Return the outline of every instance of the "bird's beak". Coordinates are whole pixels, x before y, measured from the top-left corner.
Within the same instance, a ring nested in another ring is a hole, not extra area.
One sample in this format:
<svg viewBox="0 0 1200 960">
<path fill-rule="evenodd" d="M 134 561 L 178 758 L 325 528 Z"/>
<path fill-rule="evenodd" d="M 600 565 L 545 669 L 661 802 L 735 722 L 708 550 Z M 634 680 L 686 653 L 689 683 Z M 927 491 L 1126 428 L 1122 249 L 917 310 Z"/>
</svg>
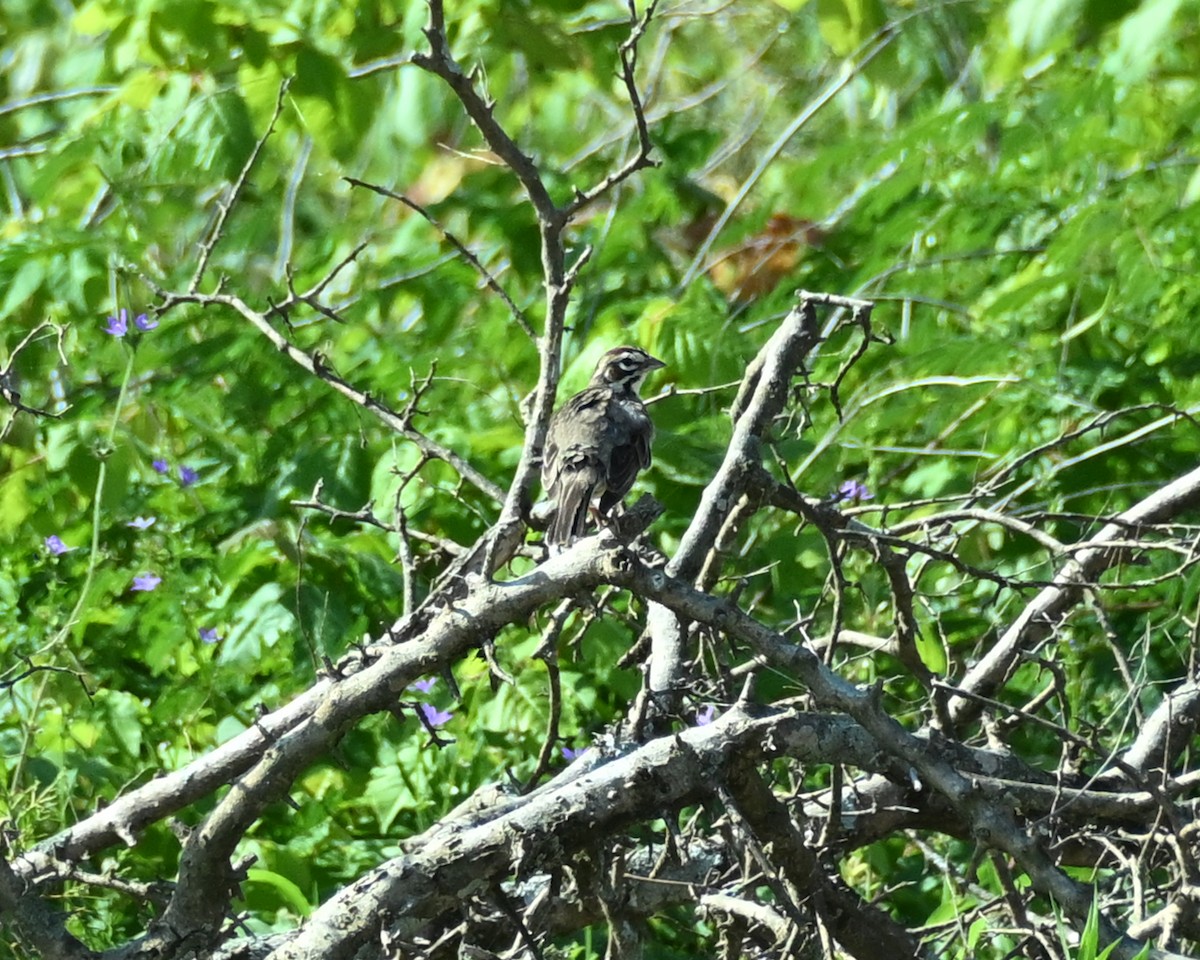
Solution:
<svg viewBox="0 0 1200 960">
<path fill-rule="evenodd" d="M 649 371 L 667 366 L 665 362 L 651 356 L 647 355 L 647 368 Z"/>
</svg>

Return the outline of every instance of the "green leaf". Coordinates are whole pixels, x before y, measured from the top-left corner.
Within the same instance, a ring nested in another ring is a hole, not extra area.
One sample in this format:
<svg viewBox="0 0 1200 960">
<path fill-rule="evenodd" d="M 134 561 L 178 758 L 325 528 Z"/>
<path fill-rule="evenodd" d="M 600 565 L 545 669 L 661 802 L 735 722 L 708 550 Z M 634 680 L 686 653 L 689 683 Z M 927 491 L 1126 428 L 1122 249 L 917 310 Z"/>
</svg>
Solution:
<svg viewBox="0 0 1200 960">
<path fill-rule="evenodd" d="M 496 41 L 503 47 L 521 51 L 529 60 L 531 66 L 538 70 L 566 70 L 578 66 L 577 52 L 559 24 L 557 16 L 536 16 L 520 4 L 515 2 L 502 4 L 496 17 L 490 23 Z"/>
<path fill-rule="evenodd" d="M 1191 206 L 1200 196 L 1200 167 L 1198 167 L 1189 178 L 1181 200 L 1181 206 Z"/>
<path fill-rule="evenodd" d="M 916 637 L 917 652 L 928 669 L 935 674 L 944 674 L 948 665 L 948 658 L 944 647 L 936 632 L 931 628 L 917 632 Z"/>
<path fill-rule="evenodd" d="M 224 664 L 251 663 L 260 661 L 265 650 L 275 645 L 280 636 L 294 629 L 295 621 L 294 614 L 280 602 L 284 594 L 284 587 L 278 583 L 267 583 L 260 587 L 238 610 L 230 626 L 229 634 L 222 644 L 219 660 Z"/>
<path fill-rule="evenodd" d="M 0 306 L 0 319 L 6 318 L 33 296 L 41 285 L 45 276 L 45 267 L 40 260 L 27 257 L 9 281 L 3 302 Z"/>
<path fill-rule="evenodd" d="M 1032 58 L 1039 56 L 1055 43 L 1066 42 L 1071 24 L 1078 18 L 1084 0 L 1014 0 L 1007 7 L 1007 22 L 1012 43 Z"/>
<path fill-rule="evenodd" d="M 292 880 L 272 871 L 252 866 L 247 872 L 247 882 L 252 884 L 257 883 L 274 889 L 291 908 L 293 912 L 302 917 L 308 916 L 312 910 L 312 906 L 300 888 Z"/>
<path fill-rule="evenodd" d="M 1165 337 L 1157 336 L 1149 342 L 1143 351 L 1143 359 L 1147 366 L 1157 366 L 1171 357 L 1173 353 L 1173 346 L 1171 341 Z"/>
<path fill-rule="evenodd" d="M 1087 331 L 1106 316 L 1115 293 L 1115 288 L 1110 286 L 1103 302 L 1098 309 L 1075 323 L 1064 332 L 1061 337 L 1062 342 L 1066 343 L 1078 337 Z"/>
<path fill-rule="evenodd" d="M 818 0 L 817 7 L 821 34 L 834 52 L 842 57 L 851 54 L 880 29 L 887 22 L 887 14 L 880 0 Z"/>
<path fill-rule="evenodd" d="M 1104 68 L 1124 84 L 1132 84 L 1142 81 L 1161 57 L 1165 55 L 1176 40 L 1173 22 L 1182 0 L 1145 0 L 1138 9 L 1124 20 L 1119 28 L 1117 49 L 1104 60 Z"/>
<path fill-rule="evenodd" d="M 0 477 L 0 535 L 9 538 L 22 529 L 35 506 L 29 497 L 29 483 L 34 479 L 28 470 L 12 469 L 7 476 Z"/>
<path fill-rule="evenodd" d="M 121 99 L 135 109 L 147 109 L 159 94 L 166 82 L 166 77 L 161 71 L 151 70 L 134 71 L 122 85 L 119 94 Z"/>
<path fill-rule="evenodd" d="M 978 946 L 980 940 L 983 934 L 988 931 L 990 925 L 986 917 L 979 917 L 971 923 L 966 940 L 966 946 L 969 954 L 973 954 Z"/>
<path fill-rule="evenodd" d="M 72 19 L 73 29 L 85 36 L 91 36 L 105 33 L 111 30 L 124 19 L 125 15 L 118 5 L 111 6 L 103 0 L 90 0 L 81 6 Z"/>
<path fill-rule="evenodd" d="M 127 693 L 111 690 L 102 690 L 97 693 L 97 701 L 102 706 L 108 728 L 118 741 L 129 757 L 139 757 L 142 743 L 144 712 L 137 698 Z"/>
</svg>

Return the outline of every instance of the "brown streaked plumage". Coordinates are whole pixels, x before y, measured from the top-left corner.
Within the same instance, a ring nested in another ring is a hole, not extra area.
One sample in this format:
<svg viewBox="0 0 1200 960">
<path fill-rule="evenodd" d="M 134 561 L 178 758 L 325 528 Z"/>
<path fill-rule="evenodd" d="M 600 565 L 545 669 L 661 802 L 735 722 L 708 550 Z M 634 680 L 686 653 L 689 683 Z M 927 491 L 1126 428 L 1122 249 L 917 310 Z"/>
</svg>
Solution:
<svg viewBox="0 0 1200 960">
<path fill-rule="evenodd" d="M 636 347 L 624 346 L 608 350 L 600 359 L 587 388 L 571 397 L 554 415 L 549 426 L 542 467 L 543 485 L 549 497 L 555 501 L 555 510 L 545 540 L 552 549 L 561 549 L 584 534 L 589 507 L 598 496 L 600 514 L 608 514 L 630 491 L 638 473 L 650 465 L 654 427 L 637 392 L 646 376 L 665 364 Z"/>
</svg>

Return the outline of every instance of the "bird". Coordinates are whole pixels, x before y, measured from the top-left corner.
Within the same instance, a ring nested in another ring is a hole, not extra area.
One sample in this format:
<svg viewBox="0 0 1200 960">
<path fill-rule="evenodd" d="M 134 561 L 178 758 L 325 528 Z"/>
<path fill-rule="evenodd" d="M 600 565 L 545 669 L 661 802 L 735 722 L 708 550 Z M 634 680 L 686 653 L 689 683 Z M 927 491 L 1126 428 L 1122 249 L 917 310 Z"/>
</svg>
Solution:
<svg viewBox="0 0 1200 960">
<path fill-rule="evenodd" d="M 545 539 L 551 551 L 558 551 L 584 535 L 589 508 L 598 497 L 598 513 L 606 517 L 631 489 L 639 472 L 651 465 L 651 447 L 654 426 L 638 393 L 646 375 L 666 364 L 635 346 L 621 346 L 609 350 L 600 357 L 588 386 L 567 400 L 551 418 L 545 446 L 542 469 L 543 486 L 555 509 Z"/>
</svg>

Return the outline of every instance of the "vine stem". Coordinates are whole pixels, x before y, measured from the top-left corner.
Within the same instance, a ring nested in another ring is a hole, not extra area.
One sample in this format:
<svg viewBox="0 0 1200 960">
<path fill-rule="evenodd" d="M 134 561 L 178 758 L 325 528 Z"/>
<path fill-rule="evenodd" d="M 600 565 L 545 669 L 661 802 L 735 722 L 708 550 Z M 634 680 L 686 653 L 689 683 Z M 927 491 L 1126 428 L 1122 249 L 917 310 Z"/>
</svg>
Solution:
<svg viewBox="0 0 1200 960">
<path fill-rule="evenodd" d="M 66 620 L 49 641 L 36 654 L 43 655 L 65 641 L 68 632 L 76 623 L 90 593 L 99 556 L 101 508 L 107 473 L 107 459 L 114 448 L 116 434 L 132 374 L 136 352 L 130 348 L 112 420 L 106 437 L 95 486 L 92 514 L 92 533 L 89 557 L 84 580 L 75 604 Z M 8 788 L 10 794 L 19 788 L 25 760 L 30 749 L 35 724 L 30 724 L 25 727 L 22 743 Z M 43 674 L 30 706 L 31 716 L 36 716 L 45 697 L 50 674 Z M 82 674 L 84 667 L 68 647 L 66 651 L 72 662 L 75 670 Z"/>
</svg>

